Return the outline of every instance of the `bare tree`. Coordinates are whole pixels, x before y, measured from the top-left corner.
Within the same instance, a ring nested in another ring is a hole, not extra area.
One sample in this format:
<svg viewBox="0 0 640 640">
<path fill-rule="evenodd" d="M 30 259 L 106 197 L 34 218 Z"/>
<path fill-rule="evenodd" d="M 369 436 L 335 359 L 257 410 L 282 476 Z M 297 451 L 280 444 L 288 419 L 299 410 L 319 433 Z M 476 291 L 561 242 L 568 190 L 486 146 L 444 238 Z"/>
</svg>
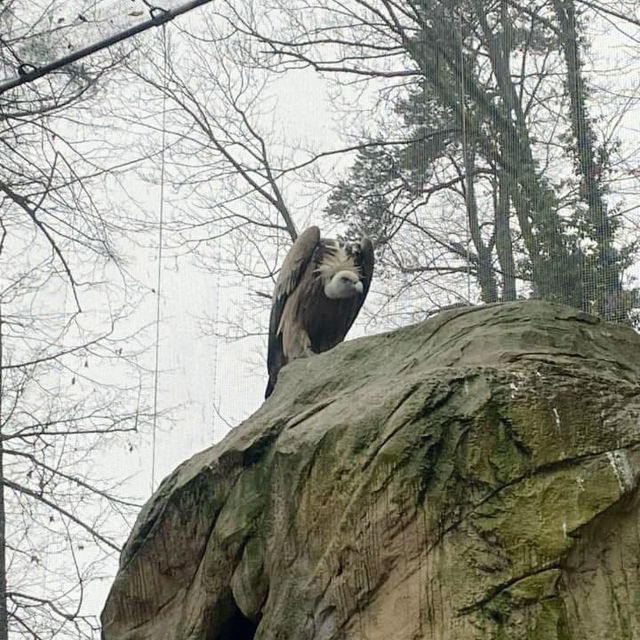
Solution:
<svg viewBox="0 0 640 640">
<path fill-rule="evenodd" d="M 87 607 L 92 581 L 100 580 L 104 560 L 117 554 L 121 534 L 137 506 L 122 495 L 109 467 L 100 463 L 105 447 L 125 448 L 134 444 L 138 431 L 150 421 L 150 372 L 142 366 L 144 352 L 151 339 L 144 328 L 124 328 L 139 301 L 147 294 L 128 271 L 118 252 L 125 230 L 130 244 L 135 233 L 149 228 L 146 220 L 118 214 L 114 206 L 128 203 L 124 194 L 114 198 L 116 182 L 137 159 L 120 146 L 89 120 L 97 114 L 103 117 L 109 106 L 99 99 L 126 52 L 121 50 L 71 65 L 41 80 L 0 94 L 0 143 L 4 149 L 0 166 L 0 217 L 2 236 L 0 247 L 0 458 L 0 640 L 10 635 L 28 638 L 88 638 L 97 635 L 95 611 Z M 110 23 L 93 2 L 4 2 L 0 8 L 0 67 L 5 78 L 56 58 L 100 33 Z"/>
<path fill-rule="evenodd" d="M 331 76 L 348 88 L 357 82 L 377 83 L 386 125 L 378 139 L 407 129 L 409 133 L 395 151 L 395 173 L 370 193 L 375 200 L 386 189 L 380 223 L 396 240 L 396 248 L 419 228 L 430 231 L 421 236 L 429 251 L 412 251 L 412 264 L 395 261 L 410 274 L 458 271 L 472 276 L 482 301 L 509 300 L 521 293 L 559 301 L 617 320 L 625 320 L 634 305 L 635 293 L 622 287 L 635 250 L 634 239 L 619 224 L 614 191 L 607 186 L 620 177 L 614 171 L 615 138 L 598 137 L 587 102 L 595 104 L 596 92 L 589 93 L 582 62 L 589 22 L 601 9 L 600 3 L 493 1 L 359 2 L 313 4 L 303 1 L 283 4 L 266 19 L 266 9 L 227 3 L 227 19 L 263 48 L 255 62 L 277 71 L 306 67 Z M 328 211 L 337 219 L 349 201 L 348 181 L 342 181 Z M 447 207 L 449 224 L 440 228 L 433 207 Z M 362 203 L 356 221 L 360 226 L 370 213 Z M 385 173 L 389 153 L 380 151 L 381 173 Z"/>
<path fill-rule="evenodd" d="M 271 114 L 274 98 L 271 86 L 272 74 L 252 64 L 251 44 L 217 15 L 206 14 L 199 18 L 192 32 L 168 32 L 166 43 L 160 42 L 151 57 L 154 63 L 139 58 L 130 61 L 131 83 L 143 81 L 147 94 L 146 107 L 154 119 L 140 119 L 136 109 L 121 113 L 122 120 L 129 126 L 147 127 L 147 131 L 159 133 L 162 126 L 165 140 L 165 183 L 172 187 L 166 190 L 167 213 L 164 224 L 167 255 L 190 260 L 224 280 L 226 294 L 242 298 L 247 288 L 251 293 L 251 302 L 238 309 L 238 318 L 226 317 L 223 329 L 206 324 L 211 332 L 226 338 L 252 337 L 264 333 L 264 315 L 280 261 L 308 216 L 307 202 L 299 179 L 302 169 L 313 155 L 298 150 L 296 159 L 293 147 L 275 133 L 277 126 Z M 149 137 L 138 150 L 142 156 L 157 153 L 159 136 Z M 163 112 L 165 116 L 163 126 L 159 117 Z"/>
</svg>

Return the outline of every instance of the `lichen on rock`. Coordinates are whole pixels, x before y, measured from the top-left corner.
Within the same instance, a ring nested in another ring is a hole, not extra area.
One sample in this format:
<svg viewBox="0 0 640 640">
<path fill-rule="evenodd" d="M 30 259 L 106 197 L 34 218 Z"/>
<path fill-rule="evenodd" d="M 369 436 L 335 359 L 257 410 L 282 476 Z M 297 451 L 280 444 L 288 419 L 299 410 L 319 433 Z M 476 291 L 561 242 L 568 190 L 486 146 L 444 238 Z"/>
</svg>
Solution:
<svg viewBox="0 0 640 640">
<path fill-rule="evenodd" d="M 347 342 L 326 353 L 292 363 L 282 370 L 274 396 L 220 443 L 186 461 L 167 478 L 142 511 L 121 556 L 121 565 L 102 615 L 104 640 L 335 640 L 582 639 L 586 638 L 633 639 L 640 627 L 640 494 L 640 337 L 628 328 L 608 324 L 572 308 L 535 301 L 448 310 L 425 322 L 389 333 Z"/>
</svg>

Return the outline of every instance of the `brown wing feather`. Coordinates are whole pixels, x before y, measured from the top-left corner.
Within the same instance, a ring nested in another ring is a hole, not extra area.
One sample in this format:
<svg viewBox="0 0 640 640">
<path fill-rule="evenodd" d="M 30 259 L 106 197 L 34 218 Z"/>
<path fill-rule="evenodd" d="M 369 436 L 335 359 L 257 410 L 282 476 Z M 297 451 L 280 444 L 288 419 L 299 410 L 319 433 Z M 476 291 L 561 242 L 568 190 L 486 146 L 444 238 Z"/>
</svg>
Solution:
<svg viewBox="0 0 640 640">
<path fill-rule="evenodd" d="M 284 355 L 281 328 L 285 306 L 298 285 L 309 264 L 320 241 L 320 230 L 316 225 L 307 229 L 300 235 L 287 254 L 277 280 L 272 302 L 269 330 L 267 362 L 269 377 L 265 397 L 269 396 L 273 390 L 279 369 L 287 362 Z"/>
<path fill-rule="evenodd" d="M 374 251 L 372 241 L 367 237 L 362 237 L 360 243 L 360 248 L 359 253 L 356 257 L 356 262 L 361 269 L 363 286 L 362 303 L 368 293 L 372 278 L 374 269 Z"/>
</svg>

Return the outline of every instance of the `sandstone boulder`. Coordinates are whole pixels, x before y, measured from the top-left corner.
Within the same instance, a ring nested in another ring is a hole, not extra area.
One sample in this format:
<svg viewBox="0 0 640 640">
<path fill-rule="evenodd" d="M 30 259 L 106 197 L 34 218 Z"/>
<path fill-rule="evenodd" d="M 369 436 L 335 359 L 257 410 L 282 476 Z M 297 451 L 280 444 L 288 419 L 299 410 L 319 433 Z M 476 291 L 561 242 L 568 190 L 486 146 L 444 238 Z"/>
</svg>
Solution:
<svg viewBox="0 0 640 640">
<path fill-rule="evenodd" d="M 347 342 L 327 353 L 294 362 L 282 371 L 274 396 L 219 444 L 182 463 L 163 483 L 142 511 L 121 556 L 121 565 L 102 615 L 104 640 L 297 640 L 638 639 L 640 628 L 640 337 L 628 328 L 612 325 L 567 307 L 534 301 L 451 310 L 403 330 Z"/>
</svg>

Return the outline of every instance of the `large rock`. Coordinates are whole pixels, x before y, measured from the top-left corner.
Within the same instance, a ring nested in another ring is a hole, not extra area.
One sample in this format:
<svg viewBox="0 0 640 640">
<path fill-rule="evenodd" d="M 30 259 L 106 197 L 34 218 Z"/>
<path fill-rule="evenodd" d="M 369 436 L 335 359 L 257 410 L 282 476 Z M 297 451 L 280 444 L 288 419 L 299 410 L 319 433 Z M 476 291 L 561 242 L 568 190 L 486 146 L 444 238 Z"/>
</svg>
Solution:
<svg viewBox="0 0 640 640">
<path fill-rule="evenodd" d="M 420 324 L 391 333 L 347 342 L 328 353 L 295 362 L 282 371 L 274 396 L 221 443 L 191 458 L 170 475 L 143 509 L 121 557 L 121 566 L 102 615 L 105 640 L 294 640 L 623 639 L 640 639 L 640 532 L 638 478 L 640 474 L 640 337 L 628 328 L 608 324 L 573 309 L 537 301 L 451 310 Z"/>
</svg>

